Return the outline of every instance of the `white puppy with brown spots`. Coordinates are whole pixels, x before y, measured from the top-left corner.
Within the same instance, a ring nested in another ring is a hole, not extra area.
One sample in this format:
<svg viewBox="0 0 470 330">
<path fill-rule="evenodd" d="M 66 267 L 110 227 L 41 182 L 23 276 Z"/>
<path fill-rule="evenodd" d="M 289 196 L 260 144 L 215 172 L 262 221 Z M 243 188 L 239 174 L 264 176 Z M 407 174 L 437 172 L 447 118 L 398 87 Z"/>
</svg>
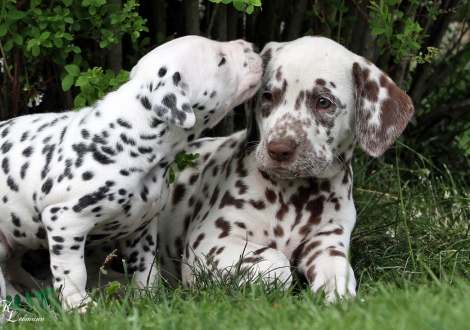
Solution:
<svg viewBox="0 0 470 330">
<path fill-rule="evenodd" d="M 162 273 L 175 286 L 178 278 L 188 285 L 194 281 L 193 269 L 203 267 L 217 267 L 223 274 L 240 268 L 250 268 L 260 273 L 267 283 L 275 278 L 291 283 L 291 265 L 306 278 L 314 293 L 323 289 L 329 301 L 335 301 L 336 293 L 341 297 L 356 296 L 356 283 L 348 257 L 350 238 L 356 219 L 356 212 L 352 196 L 353 177 L 351 163 L 356 139 L 365 152 L 373 156 L 380 156 L 398 137 L 406 126 L 413 112 L 413 106 L 409 97 L 383 72 L 366 59 L 355 54 L 333 41 L 322 37 L 305 37 L 291 42 L 267 44 L 262 53 L 265 68 L 259 106 L 250 116 L 248 130 L 234 134 L 230 137 L 195 141 L 185 150 L 201 155 L 194 168 L 188 168 L 178 175 L 172 187 L 170 203 L 166 205 L 159 219 L 158 249 L 162 259 Z"/>
</svg>

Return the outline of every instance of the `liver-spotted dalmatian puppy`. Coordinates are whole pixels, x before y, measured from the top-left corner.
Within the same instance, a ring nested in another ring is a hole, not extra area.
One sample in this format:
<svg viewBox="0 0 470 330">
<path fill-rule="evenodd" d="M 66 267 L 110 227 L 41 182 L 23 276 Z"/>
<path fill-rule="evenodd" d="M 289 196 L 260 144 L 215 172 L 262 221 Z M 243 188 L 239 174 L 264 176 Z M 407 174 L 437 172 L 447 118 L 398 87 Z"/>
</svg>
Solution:
<svg viewBox="0 0 470 330">
<path fill-rule="evenodd" d="M 0 278 L 1 297 L 16 293 L 11 282 L 18 281 L 20 286 L 33 287 L 35 283 L 23 283 L 28 277 L 19 265 L 20 257 L 26 250 L 49 248 L 54 288 L 62 291 L 64 308 L 78 307 L 86 297 L 85 286 L 87 275 L 84 259 L 84 246 L 119 241 L 130 270 L 136 273 L 137 286 L 152 284 L 157 270 L 152 265 L 155 256 L 157 227 L 155 215 L 160 211 L 168 196 L 168 170 L 176 154 L 205 129 L 212 127 L 231 109 L 253 95 L 260 86 L 262 71 L 261 59 L 254 45 L 241 40 L 224 43 L 213 41 L 200 37 L 191 36 L 177 39 L 159 47 L 142 58 L 131 72 L 129 81 L 116 91 L 108 94 L 94 105 L 77 112 L 54 113 L 25 116 L 0 123 L 0 181 L 4 183 L 0 187 L 0 263 L 3 273 L 8 272 L 11 277 Z"/>
<path fill-rule="evenodd" d="M 195 281 L 190 267 L 216 267 L 223 273 L 233 270 L 243 253 L 242 268 L 252 267 L 268 283 L 275 278 L 289 284 L 291 280 L 291 265 L 308 280 L 313 292 L 324 289 L 328 301 L 335 301 L 336 293 L 341 297 L 355 296 L 355 278 L 348 260 L 350 237 L 356 217 L 352 194 L 353 177 L 351 164 L 356 138 L 365 153 L 379 157 L 400 136 L 413 112 L 413 105 L 409 97 L 383 72 L 366 59 L 354 54 L 335 42 L 321 37 L 305 37 L 292 42 L 267 44 L 262 53 L 265 70 L 260 96 L 261 104 L 255 111 L 247 132 L 243 131 L 226 138 L 202 139 L 191 143 L 186 152 L 201 154 L 194 168 L 188 168 L 178 175 L 171 189 L 171 196 L 159 218 L 158 250 L 161 255 L 162 272 L 174 286 L 180 278 L 186 285 Z"/>
</svg>

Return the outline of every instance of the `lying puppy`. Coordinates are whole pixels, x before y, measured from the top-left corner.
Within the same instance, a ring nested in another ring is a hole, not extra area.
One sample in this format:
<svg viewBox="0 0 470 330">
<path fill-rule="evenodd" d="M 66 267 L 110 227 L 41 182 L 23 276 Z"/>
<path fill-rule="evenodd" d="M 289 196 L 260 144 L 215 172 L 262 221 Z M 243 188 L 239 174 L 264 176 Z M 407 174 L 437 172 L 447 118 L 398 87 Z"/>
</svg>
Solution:
<svg viewBox="0 0 470 330">
<path fill-rule="evenodd" d="M 77 112 L 54 113 L 25 116 L 0 123 L 0 147 L 2 168 L 0 178 L 4 183 L 0 188 L 0 265 L 4 273 L 9 268 L 6 286 L 0 285 L 2 297 L 16 293 L 11 285 L 16 279 L 21 286 L 32 287 L 35 283 L 23 283 L 29 276 L 18 266 L 21 255 L 29 249 L 49 248 L 54 286 L 56 290 L 62 289 L 62 303 L 64 308 L 78 307 L 86 297 L 85 285 L 87 278 L 84 256 L 84 246 L 118 241 L 139 286 L 144 286 L 154 281 L 156 270 L 153 266 L 156 250 L 156 216 L 166 202 L 169 182 L 168 170 L 176 155 L 205 129 L 212 127 L 225 116 L 228 111 L 253 95 L 260 86 L 262 67 L 256 46 L 241 40 L 224 43 L 209 40 L 201 37 L 192 36 L 177 39 L 159 47 L 143 57 L 131 71 L 130 80 L 116 91 L 108 94 L 94 105 Z"/>
<path fill-rule="evenodd" d="M 366 59 L 352 53 L 332 40 L 320 37 L 305 37 L 291 42 L 267 44 L 262 53 L 265 69 L 260 97 L 261 106 L 253 113 L 248 130 L 223 138 L 198 140 L 186 147 L 187 152 L 201 154 L 194 168 L 188 168 L 178 174 L 171 188 L 171 197 L 159 218 L 158 250 L 161 255 L 162 274 L 175 286 L 178 278 L 188 285 L 194 281 L 193 269 L 217 267 L 224 275 L 237 269 L 251 269 L 262 275 L 264 281 L 269 282 L 276 278 L 289 284 L 291 280 L 290 265 L 306 278 L 314 293 L 323 288 L 329 301 L 335 301 L 335 291 L 342 297 L 355 296 L 355 278 L 348 260 L 350 236 L 357 217 L 352 196 L 352 174 L 351 161 L 356 139 L 365 152 L 373 156 L 380 156 L 400 135 L 413 113 L 413 106 L 409 97 L 395 85 L 389 77 Z"/>
</svg>

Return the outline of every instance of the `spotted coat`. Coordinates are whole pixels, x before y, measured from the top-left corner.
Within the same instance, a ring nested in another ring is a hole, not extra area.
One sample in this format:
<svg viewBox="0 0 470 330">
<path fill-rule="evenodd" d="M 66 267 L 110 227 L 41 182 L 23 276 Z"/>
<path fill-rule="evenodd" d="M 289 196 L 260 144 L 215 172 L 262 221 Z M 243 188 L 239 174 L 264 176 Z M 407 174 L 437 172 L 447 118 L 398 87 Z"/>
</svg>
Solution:
<svg viewBox="0 0 470 330">
<path fill-rule="evenodd" d="M 212 127 L 232 108 L 252 96 L 259 87 L 262 69 L 260 56 L 255 51 L 256 47 L 244 41 L 222 43 L 192 36 L 177 39 L 159 47 L 142 58 L 130 73 L 130 80 L 116 91 L 107 95 L 93 106 L 74 112 L 41 114 L 20 117 L 0 123 L 0 203 L 0 265 L 4 273 L 8 270 L 6 289 L 0 278 L 1 297 L 15 292 L 8 292 L 12 282 L 22 282 L 28 275 L 17 275 L 19 259 L 28 249 L 49 249 L 54 286 L 57 290 L 62 287 L 64 308 L 77 307 L 86 296 L 85 285 L 87 278 L 84 256 L 85 245 L 95 245 L 110 242 L 118 242 L 138 285 L 143 286 L 154 281 L 156 270 L 153 266 L 156 250 L 156 216 L 166 201 L 168 194 L 168 170 L 175 156 L 189 142 L 198 137 L 203 130 Z"/>
<path fill-rule="evenodd" d="M 402 132 L 413 113 L 413 106 L 408 96 L 396 86 L 388 76 L 367 60 L 350 52 L 331 40 L 319 37 L 305 37 L 292 42 L 267 44 L 262 53 L 265 70 L 257 108 L 248 117 L 248 129 L 225 138 L 197 140 L 187 148 L 187 152 L 201 154 L 194 167 L 179 173 L 171 189 L 171 197 L 159 219 L 158 251 L 161 256 L 162 272 L 174 286 L 179 279 L 185 284 L 192 284 L 196 278 L 191 269 L 217 267 L 224 275 L 238 267 L 255 270 L 268 282 L 276 278 L 287 284 L 291 283 L 291 265 L 306 278 L 314 293 L 323 288 L 329 301 L 335 301 L 335 291 L 342 297 L 354 296 L 356 284 L 352 268 L 348 260 L 350 237 L 356 217 L 352 193 L 353 177 L 351 162 L 356 138 L 364 151 L 373 156 L 380 156 Z"/>
</svg>

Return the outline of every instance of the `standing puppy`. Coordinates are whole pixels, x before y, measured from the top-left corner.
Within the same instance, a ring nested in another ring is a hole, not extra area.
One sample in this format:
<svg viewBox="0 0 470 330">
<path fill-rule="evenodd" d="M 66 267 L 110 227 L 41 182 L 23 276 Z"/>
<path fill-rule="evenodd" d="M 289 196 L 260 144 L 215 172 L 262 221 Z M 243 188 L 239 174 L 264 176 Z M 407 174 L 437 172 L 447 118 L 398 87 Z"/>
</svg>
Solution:
<svg viewBox="0 0 470 330">
<path fill-rule="evenodd" d="M 187 148 L 187 152 L 202 154 L 194 168 L 189 168 L 179 174 L 171 188 L 171 197 L 159 219 L 160 238 L 158 242 L 162 259 L 163 275 L 167 274 L 169 281 L 176 286 L 175 277 L 188 285 L 195 280 L 191 269 L 216 267 L 223 274 L 249 268 L 260 274 L 267 283 L 276 278 L 287 283 L 291 282 L 290 265 L 306 277 L 314 293 L 323 288 L 329 301 L 335 301 L 335 291 L 342 297 L 354 296 L 356 283 L 348 258 L 350 236 L 357 217 L 352 195 L 352 174 L 351 161 L 356 140 L 365 152 L 373 156 L 380 156 L 399 136 L 407 124 L 413 112 L 413 105 L 409 97 L 383 72 L 366 59 L 352 53 L 332 40 L 320 37 L 305 37 L 291 42 L 267 44 L 262 53 L 265 68 L 259 106 L 249 119 L 249 129 L 226 138 L 202 139 L 193 143 Z"/>
<path fill-rule="evenodd" d="M 3 273 L 7 268 L 18 270 L 19 257 L 28 249 L 49 248 L 55 290 L 62 289 L 64 308 L 78 307 L 85 297 L 86 269 L 84 261 L 84 246 L 119 240 L 131 271 L 135 272 L 137 284 L 143 286 L 154 281 L 156 270 L 152 265 L 156 251 L 156 216 L 166 201 L 168 193 L 168 170 L 176 155 L 204 129 L 212 127 L 232 108 L 252 96 L 259 87 L 262 69 L 260 56 L 253 50 L 257 47 L 243 41 L 220 43 L 200 37 L 191 36 L 177 39 L 159 47 L 142 58 L 132 70 L 129 81 L 116 91 L 108 94 L 94 105 L 77 112 L 54 113 L 25 116 L 0 123 L 0 181 L 4 183 L 0 187 L 0 263 Z M 5 292 L 5 285 L 0 285 L 2 296 L 16 292 Z M 17 276 L 20 281 L 28 276 Z"/>
</svg>

